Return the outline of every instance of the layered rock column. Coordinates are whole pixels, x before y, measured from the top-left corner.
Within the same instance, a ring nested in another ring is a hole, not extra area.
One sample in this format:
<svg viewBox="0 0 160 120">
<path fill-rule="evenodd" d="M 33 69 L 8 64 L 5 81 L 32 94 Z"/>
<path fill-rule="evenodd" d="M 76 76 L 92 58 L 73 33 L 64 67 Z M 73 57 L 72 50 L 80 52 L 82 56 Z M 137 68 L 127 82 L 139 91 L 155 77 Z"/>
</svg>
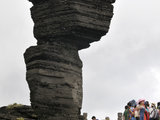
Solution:
<svg viewBox="0 0 160 120">
<path fill-rule="evenodd" d="M 27 70 L 26 78 L 29 85 L 30 90 L 31 104 L 33 108 L 37 114 L 40 120 L 81 120 L 80 112 L 82 105 L 82 63 L 80 59 L 77 51 L 89 47 L 92 42 L 100 40 L 100 38 L 108 32 L 109 27 L 111 19 L 113 15 L 113 8 L 112 4 L 115 0 L 30 0 L 33 4 L 31 11 L 32 18 L 35 24 L 34 27 L 34 35 L 37 40 L 37 46 L 33 46 L 27 49 L 24 55 L 26 64 Z"/>
</svg>

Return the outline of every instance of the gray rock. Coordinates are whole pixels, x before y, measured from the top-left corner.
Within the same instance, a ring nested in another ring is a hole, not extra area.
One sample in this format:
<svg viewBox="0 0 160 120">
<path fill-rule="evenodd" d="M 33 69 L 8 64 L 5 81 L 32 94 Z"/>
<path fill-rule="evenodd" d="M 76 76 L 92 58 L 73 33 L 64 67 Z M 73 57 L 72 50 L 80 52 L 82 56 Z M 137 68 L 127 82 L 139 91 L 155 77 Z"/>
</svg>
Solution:
<svg viewBox="0 0 160 120">
<path fill-rule="evenodd" d="M 71 118 L 78 119 L 79 115 L 80 115 L 80 111 L 82 104 L 82 70 L 81 72 L 82 65 L 81 61 L 79 58 L 78 54 L 78 50 L 73 46 L 60 43 L 56 43 L 53 45 L 40 45 L 32 47 L 31 47 L 26 51 L 25 56 L 25 60 L 27 67 L 27 81 L 29 85 L 31 92 L 31 98 L 32 106 L 35 111 L 41 118 L 45 118 L 45 119 L 49 116 L 53 116 L 52 120 L 55 116 L 59 120 L 66 118 L 66 120 L 70 120 Z"/>
<path fill-rule="evenodd" d="M 91 42 L 99 41 L 101 37 L 107 33 L 109 29 L 110 22 L 113 15 L 113 8 L 112 4 L 116 0 L 28 0 L 33 3 L 33 7 L 31 9 L 31 15 L 34 22 L 34 35 L 37 40 L 37 46 L 34 46 L 27 49 L 24 55 L 27 71 L 26 77 L 28 82 L 31 93 L 31 104 L 36 113 L 39 117 L 40 120 L 83 120 L 86 119 L 82 116 L 80 111 L 82 106 L 82 63 L 80 59 L 77 51 L 89 47 Z"/>
<path fill-rule="evenodd" d="M 31 0 L 34 4 L 34 5 L 31 9 L 31 13 L 33 20 L 35 24 L 34 29 L 34 33 L 35 39 L 36 37 L 38 41 L 38 45 L 45 44 L 50 44 L 50 45 L 56 41 L 61 41 L 69 43 L 76 45 L 79 49 L 87 48 L 91 42 L 98 41 L 104 35 L 108 32 L 110 21 L 113 15 L 113 7 L 111 3 L 115 1 L 111 0 L 44 0 Z"/>
<path fill-rule="evenodd" d="M 33 110 L 30 106 L 22 105 L 18 106 L 20 105 L 16 106 L 14 103 L 14 105 L 1 107 L 0 110 L 0 120 L 18 120 L 18 118 L 23 118 L 25 120 L 36 120 L 38 119 Z"/>
</svg>

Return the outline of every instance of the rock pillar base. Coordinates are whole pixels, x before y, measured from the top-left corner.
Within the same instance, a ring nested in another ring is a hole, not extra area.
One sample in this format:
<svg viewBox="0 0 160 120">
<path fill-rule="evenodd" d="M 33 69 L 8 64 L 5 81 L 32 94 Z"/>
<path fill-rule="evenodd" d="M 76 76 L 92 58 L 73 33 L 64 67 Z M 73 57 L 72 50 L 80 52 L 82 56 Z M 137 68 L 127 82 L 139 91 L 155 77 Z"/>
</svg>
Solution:
<svg viewBox="0 0 160 120">
<path fill-rule="evenodd" d="M 80 118 L 80 111 L 82 103 L 82 63 L 80 59 L 78 54 L 78 50 L 75 47 L 65 43 L 61 43 L 55 42 L 54 44 L 50 45 L 40 45 L 31 47 L 27 49 L 24 55 L 25 56 L 25 60 L 27 67 L 27 80 L 31 92 L 31 96 L 32 106 L 38 116 L 40 120 L 79 120 Z"/>
</svg>

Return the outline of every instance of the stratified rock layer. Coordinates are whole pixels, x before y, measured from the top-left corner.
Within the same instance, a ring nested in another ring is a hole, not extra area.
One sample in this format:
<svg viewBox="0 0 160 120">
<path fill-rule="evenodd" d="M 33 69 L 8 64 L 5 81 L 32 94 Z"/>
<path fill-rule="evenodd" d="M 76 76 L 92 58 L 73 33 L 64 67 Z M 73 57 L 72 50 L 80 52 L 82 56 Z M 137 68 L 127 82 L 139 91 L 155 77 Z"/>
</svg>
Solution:
<svg viewBox="0 0 160 120">
<path fill-rule="evenodd" d="M 31 100 L 33 109 L 35 109 L 36 113 L 44 119 L 60 120 L 65 118 L 65 120 L 69 120 L 72 119 L 77 120 L 80 114 L 80 112 L 82 101 L 82 77 L 81 72 L 82 64 L 79 58 L 78 53 L 78 49 L 73 46 L 61 43 L 56 43 L 53 45 L 42 45 L 31 47 L 26 51 L 25 55 L 27 67 L 27 81 L 29 85 L 31 92 Z"/>
<path fill-rule="evenodd" d="M 40 120 L 80 120 L 84 119 L 80 116 L 80 112 L 82 105 L 82 63 L 80 59 L 77 51 L 89 47 L 92 42 L 100 40 L 100 38 L 108 32 L 111 19 L 113 15 L 113 8 L 112 4 L 115 0 L 30 0 L 33 4 L 31 11 L 32 18 L 35 24 L 34 27 L 34 35 L 37 40 L 37 46 L 34 46 L 27 49 L 24 55 L 27 68 L 27 80 L 31 93 L 31 103 L 33 108 L 38 116 Z"/>
<path fill-rule="evenodd" d="M 115 1 L 111 0 L 44 0 L 31 0 L 34 4 L 35 5 L 31 8 L 31 12 L 33 20 L 35 24 L 34 29 L 34 33 L 35 39 L 36 37 L 38 41 L 38 45 L 45 44 L 50 44 L 50 45 L 55 41 L 61 41 L 69 43 L 76 45 L 79 49 L 87 48 L 91 42 L 98 41 L 104 35 L 108 32 L 110 21 L 113 15 L 113 7 L 111 3 Z"/>
</svg>

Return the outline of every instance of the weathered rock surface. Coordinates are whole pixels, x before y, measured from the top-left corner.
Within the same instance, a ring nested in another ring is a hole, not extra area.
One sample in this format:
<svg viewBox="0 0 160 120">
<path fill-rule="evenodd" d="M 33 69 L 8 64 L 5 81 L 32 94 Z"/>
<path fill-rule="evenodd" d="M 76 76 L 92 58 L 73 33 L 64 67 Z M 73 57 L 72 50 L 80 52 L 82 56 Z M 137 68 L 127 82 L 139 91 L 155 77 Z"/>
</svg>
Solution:
<svg viewBox="0 0 160 120">
<path fill-rule="evenodd" d="M 28 82 L 31 93 L 31 104 L 36 113 L 39 117 L 40 120 L 83 120 L 83 118 L 80 111 L 82 106 L 82 63 L 80 59 L 77 51 L 89 47 L 91 43 L 100 40 L 100 38 L 108 32 L 111 19 L 113 15 L 113 8 L 112 3 L 116 1 L 112 0 L 28 0 L 33 3 L 33 7 L 31 8 L 31 12 L 32 18 L 35 24 L 34 27 L 34 35 L 37 40 L 37 46 L 34 46 L 27 49 L 24 55 L 27 69 L 27 73 L 26 77 Z"/>
<path fill-rule="evenodd" d="M 13 107 L 9 107 L 7 106 L 0 108 L 0 120 L 23 120 L 21 119 L 26 120 L 37 120 L 37 116 L 35 114 L 33 110 L 30 106 L 22 105 L 21 106 Z"/>
<path fill-rule="evenodd" d="M 108 32 L 109 27 L 111 19 L 113 15 L 113 8 L 112 4 L 115 0 L 29 0 L 34 3 L 34 5 L 31 9 L 31 12 L 33 20 L 35 24 L 34 29 L 34 33 L 35 39 L 36 37 L 38 41 L 38 45 L 45 44 L 51 44 L 56 41 L 61 41 L 69 43 L 76 45 L 79 49 L 87 48 L 91 42 L 98 41 L 104 35 Z"/>
<path fill-rule="evenodd" d="M 42 118 L 47 119 L 51 119 L 47 116 L 52 116 L 51 120 L 60 120 L 66 118 L 65 120 L 70 120 L 71 118 L 78 119 L 80 112 L 82 101 L 82 74 L 81 70 L 82 64 L 79 58 L 78 54 L 78 50 L 73 46 L 65 44 L 60 43 L 56 43 L 53 45 L 40 45 L 32 47 L 31 47 L 27 50 L 25 54 L 25 58 L 27 66 L 27 81 L 28 81 L 31 92 L 31 98 L 33 110 L 34 108 L 36 112 Z"/>
</svg>

